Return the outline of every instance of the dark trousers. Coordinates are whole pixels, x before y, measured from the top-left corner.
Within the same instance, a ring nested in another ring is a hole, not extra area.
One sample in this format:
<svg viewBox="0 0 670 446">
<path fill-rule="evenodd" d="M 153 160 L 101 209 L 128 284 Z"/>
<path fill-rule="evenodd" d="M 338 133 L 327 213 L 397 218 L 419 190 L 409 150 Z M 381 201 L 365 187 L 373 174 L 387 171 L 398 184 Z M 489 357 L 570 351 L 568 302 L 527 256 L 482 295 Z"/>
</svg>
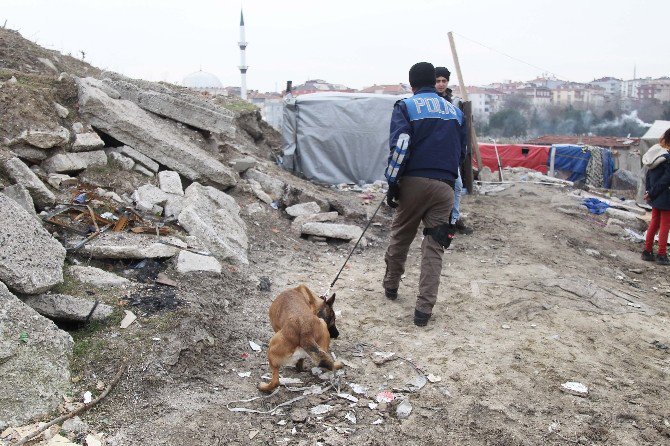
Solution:
<svg viewBox="0 0 670 446">
<path fill-rule="evenodd" d="M 449 222 L 450 215 L 454 201 L 454 192 L 451 186 L 441 181 L 418 177 L 403 177 L 400 181 L 400 193 L 399 202 L 391 228 L 391 240 L 385 256 L 386 270 L 383 286 L 390 289 L 398 289 L 401 277 L 405 270 L 405 265 L 409 249 L 421 222 L 429 229 Z M 436 302 L 442 266 L 443 247 L 430 236 L 425 236 L 421 248 L 422 260 L 416 309 L 427 314 L 432 314 L 432 309 Z"/>
</svg>

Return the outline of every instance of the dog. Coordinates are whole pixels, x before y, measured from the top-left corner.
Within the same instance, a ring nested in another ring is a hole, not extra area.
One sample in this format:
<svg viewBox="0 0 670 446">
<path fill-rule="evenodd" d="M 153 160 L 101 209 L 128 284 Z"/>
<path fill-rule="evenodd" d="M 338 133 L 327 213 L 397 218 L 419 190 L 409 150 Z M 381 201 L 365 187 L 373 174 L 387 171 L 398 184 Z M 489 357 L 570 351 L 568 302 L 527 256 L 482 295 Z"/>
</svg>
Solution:
<svg viewBox="0 0 670 446">
<path fill-rule="evenodd" d="M 330 338 L 335 339 L 340 335 L 335 325 L 336 318 L 333 306 L 335 299 L 335 294 L 328 298 L 318 298 L 306 285 L 300 285 L 295 288 L 287 290 L 278 295 L 269 308 L 269 317 L 272 327 L 275 332 L 269 343 L 268 354 L 268 359 L 272 374 L 270 383 L 260 383 L 257 388 L 264 392 L 269 392 L 275 389 L 279 384 L 279 367 L 285 365 L 297 356 L 296 369 L 302 371 L 305 358 L 309 357 L 320 367 L 330 370 L 340 369 L 344 365 L 339 361 L 334 361 L 329 352 Z"/>
</svg>

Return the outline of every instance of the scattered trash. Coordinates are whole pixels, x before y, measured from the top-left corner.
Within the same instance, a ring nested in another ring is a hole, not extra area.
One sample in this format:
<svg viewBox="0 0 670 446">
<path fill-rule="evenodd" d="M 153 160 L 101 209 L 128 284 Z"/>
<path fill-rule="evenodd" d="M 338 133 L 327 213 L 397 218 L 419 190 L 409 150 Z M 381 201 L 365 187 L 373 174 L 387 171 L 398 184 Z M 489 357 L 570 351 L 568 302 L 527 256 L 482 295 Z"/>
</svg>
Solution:
<svg viewBox="0 0 670 446">
<path fill-rule="evenodd" d="M 96 385 L 96 390 L 99 391 L 103 391 L 105 389 L 105 385 L 104 382 L 100 381 L 98 381 Z"/>
<path fill-rule="evenodd" d="M 21 332 L 19 336 L 19 341 L 25 343 L 29 342 L 28 341 L 28 336 L 27 332 Z"/>
<path fill-rule="evenodd" d="M 80 193 L 74 198 L 74 202 L 78 204 L 82 204 L 86 203 L 87 199 L 87 194 L 85 193 Z"/>
<path fill-rule="evenodd" d="M 577 396 L 584 397 L 588 396 L 589 390 L 587 386 L 581 383 L 577 382 L 566 382 L 561 385 L 561 390 L 567 393 Z"/>
<path fill-rule="evenodd" d="M 384 419 L 380 418 L 376 420 L 371 424 L 374 425 L 379 425 L 383 424 L 383 420 Z"/>
<path fill-rule="evenodd" d="M 350 394 L 346 393 L 338 393 L 337 396 L 341 398 L 345 399 L 354 403 L 358 402 L 358 398 Z"/>
<path fill-rule="evenodd" d="M 388 391 L 384 391 L 379 393 L 378 393 L 376 397 L 376 401 L 379 403 L 388 403 L 392 402 L 395 398 L 395 396 L 392 392 Z"/>
<path fill-rule="evenodd" d="M 251 372 L 250 371 L 248 372 L 238 372 L 238 376 L 242 378 L 247 378 L 251 376 Z"/>
<path fill-rule="evenodd" d="M 259 432 L 258 430 L 253 430 L 249 432 L 248 437 L 251 440 L 257 436 Z"/>
<path fill-rule="evenodd" d="M 652 342 L 652 344 L 653 346 L 661 350 L 665 350 L 666 351 L 670 350 L 670 346 L 661 342 L 657 340 L 656 340 Z"/>
<path fill-rule="evenodd" d="M 99 435 L 88 434 L 85 438 L 85 442 L 86 446 L 102 446 L 102 439 Z"/>
<path fill-rule="evenodd" d="M 396 416 L 400 419 L 404 419 L 408 418 L 412 411 L 412 406 L 409 401 L 408 399 L 404 399 L 398 406 L 396 410 Z"/>
<path fill-rule="evenodd" d="M 358 384 L 353 383 L 349 383 L 349 386 L 355 394 L 364 395 L 365 395 L 367 391 L 367 387 L 362 386 Z"/>
<path fill-rule="evenodd" d="M 377 365 L 381 365 L 391 360 L 395 356 L 395 352 L 373 352 L 372 354 L 372 358 L 373 362 Z"/>
<path fill-rule="evenodd" d="M 412 379 L 405 384 L 409 385 L 409 390 L 413 392 L 419 391 L 420 390 L 426 385 L 427 381 L 426 377 L 423 375 L 417 375 Z"/>
<path fill-rule="evenodd" d="M 501 327 L 504 329 L 511 329 L 511 326 L 507 324 L 503 324 Z"/>
<path fill-rule="evenodd" d="M 443 379 L 439 376 L 431 374 L 430 374 L 427 377 L 428 381 L 432 383 L 436 383 L 441 381 Z"/>
<path fill-rule="evenodd" d="M 641 305 L 636 303 L 630 302 L 628 302 L 627 305 L 632 307 L 635 308 L 641 308 Z"/>
<path fill-rule="evenodd" d="M 287 420 L 283 419 L 279 421 L 278 420 L 277 425 L 283 426 L 287 424 Z"/>
<path fill-rule="evenodd" d="M 325 414 L 329 412 L 333 409 L 334 406 L 326 404 L 322 404 L 314 407 L 310 410 L 311 414 L 314 415 L 321 415 Z"/>
<path fill-rule="evenodd" d="M 271 283 L 269 278 L 265 276 L 264 276 L 259 279 L 259 283 L 258 287 L 260 291 L 265 292 L 270 292 L 271 290 Z"/>
<path fill-rule="evenodd" d="M 349 421 L 353 424 L 355 424 L 357 423 L 357 419 L 354 413 L 353 412 L 349 412 L 345 415 L 345 419 Z"/>
<path fill-rule="evenodd" d="M 83 395 L 83 400 L 84 404 L 88 404 L 91 403 L 92 399 L 92 394 L 90 391 L 86 391 Z"/>
<path fill-rule="evenodd" d="M 254 352 L 259 352 L 262 350 L 260 346 L 254 342 L 253 341 L 249 341 L 249 344 L 251 348 Z"/>
<path fill-rule="evenodd" d="M 270 203 L 270 205 L 273 209 L 278 210 L 279 208 L 279 203 L 278 201 L 274 201 Z"/>
<path fill-rule="evenodd" d="M 121 322 L 120 327 L 121 329 L 125 329 L 129 327 L 136 319 L 137 318 L 134 313 L 128 310 L 124 310 L 125 314 L 125 316 Z"/>
<path fill-rule="evenodd" d="M 373 410 L 377 409 L 378 405 L 378 403 L 370 402 L 369 404 L 368 402 L 368 407 L 372 410 Z"/>
</svg>

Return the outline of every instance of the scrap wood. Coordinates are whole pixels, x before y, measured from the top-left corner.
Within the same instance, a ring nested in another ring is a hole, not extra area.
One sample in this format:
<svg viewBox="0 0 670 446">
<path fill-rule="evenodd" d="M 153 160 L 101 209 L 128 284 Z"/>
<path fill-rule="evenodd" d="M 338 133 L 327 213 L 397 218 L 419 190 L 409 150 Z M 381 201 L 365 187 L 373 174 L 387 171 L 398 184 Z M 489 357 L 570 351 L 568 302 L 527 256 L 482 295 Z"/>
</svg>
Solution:
<svg viewBox="0 0 670 446">
<path fill-rule="evenodd" d="M 128 363 L 128 359 L 125 359 L 122 363 L 113 379 L 104 391 L 95 399 L 89 403 L 85 404 L 74 410 L 49 422 L 32 432 L 22 438 L 12 446 L 20 446 L 25 444 L 35 437 L 43 432 L 53 425 L 62 423 L 62 422 L 88 410 L 104 399 L 120 380 L 126 369 Z"/>
<path fill-rule="evenodd" d="M 135 227 L 131 228 L 131 232 L 136 233 L 146 233 L 144 232 L 156 233 L 159 235 L 168 235 L 170 232 L 169 228 L 163 227 L 136 226 L 138 227 Z"/>
<path fill-rule="evenodd" d="M 73 247 L 67 248 L 65 249 L 71 251 L 72 251 L 80 249 L 83 246 L 91 240 L 98 236 L 102 233 L 108 230 L 111 226 L 111 224 L 109 224 L 98 231 L 91 234 L 86 238 Z"/>
</svg>

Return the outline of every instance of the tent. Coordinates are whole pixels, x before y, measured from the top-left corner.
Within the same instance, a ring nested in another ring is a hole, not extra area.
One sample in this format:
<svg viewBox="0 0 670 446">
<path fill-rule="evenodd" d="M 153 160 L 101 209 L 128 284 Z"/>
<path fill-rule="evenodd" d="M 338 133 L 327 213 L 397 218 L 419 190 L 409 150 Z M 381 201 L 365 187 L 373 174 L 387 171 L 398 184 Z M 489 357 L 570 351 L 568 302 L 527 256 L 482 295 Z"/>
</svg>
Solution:
<svg viewBox="0 0 670 446">
<path fill-rule="evenodd" d="M 547 164 L 550 146 L 542 146 L 522 144 L 497 144 L 498 154 L 500 158 L 502 167 L 523 167 L 535 170 L 545 174 L 547 173 Z M 484 166 L 488 167 L 495 173 L 498 169 L 498 163 L 495 151 L 496 147 L 494 144 L 480 143 L 479 146 L 480 155 Z M 475 167 L 477 162 L 474 162 Z"/>
<path fill-rule="evenodd" d="M 351 183 L 372 183 L 377 180 L 384 180 L 384 174 L 389 154 L 389 132 L 391 116 L 394 103 L 406 96 L 354 93 L 314 93 L 286 99 L 284 103 L 284 115 L 282 132 L 283 142 L 282 167 L 308 179 L 328 184 Z"/>
<path fill-rule="evenodd" d="M 567 179 L 575 182 L 583 180 L 588 180 L 588 167 L 592 157 L 592 151 L 597 150 L 602 156 L 596 159 L 600 164 L 597 169 L 602 171 L 602 184 L 593 184 L 599 187 L 610 188 L 612 179 L 615 169 L 615 163 L 610 149 L 598 147 L 581 145 L 560 144 L 556 144 L 551 146 L 549 163 L 551 176 L 556 169 L 570 174 Z M 599 182 L 598 175 L 590 180 Z"/>
<path fill-rule="evenodd" d="M 642 143 L 640 147 L 641 154 L 645 153 L 650 147 L 658 143 L 660 138 L 666 130 L 670 128 L 670 121 L 656 120 L 643 136 L 641 137 Z"/>
</svg>

